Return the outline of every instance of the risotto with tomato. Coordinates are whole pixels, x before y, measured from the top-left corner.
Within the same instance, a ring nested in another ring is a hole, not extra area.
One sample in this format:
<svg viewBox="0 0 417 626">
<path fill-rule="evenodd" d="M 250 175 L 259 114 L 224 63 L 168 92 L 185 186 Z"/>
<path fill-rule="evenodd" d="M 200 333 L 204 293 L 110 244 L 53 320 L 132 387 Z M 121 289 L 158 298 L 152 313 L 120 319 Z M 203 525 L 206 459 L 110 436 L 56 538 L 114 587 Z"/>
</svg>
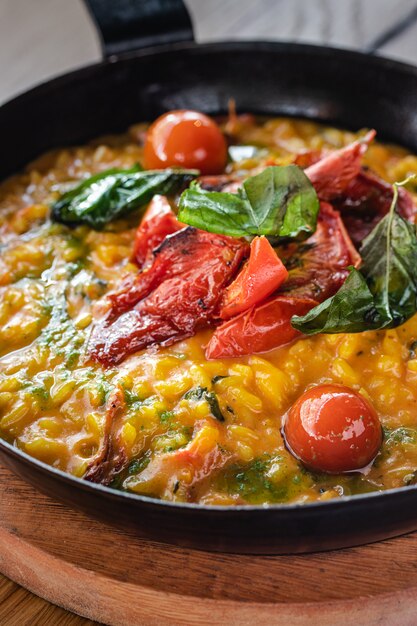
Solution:
<svg viewBox="0 0 417 626">
<path fill-rule="evenodd" d="M 38 460 L 81 478 L 118 489 L 165 500 L 221 505 L 311 502 L 417 483 L 417 240 L 415 228 L 417 158 L 400 147 L 378 143 L 373 130 L 351 133 L 303 120 L 236 115 L 232 109 L 228 117 L 215 120 L 195 111 L 171 111 L 152 123 L 132 126 L 125 135 L 104 137 L 88 145 L 48 153 L 0 186 L 0 437 Z"/>
</svg>

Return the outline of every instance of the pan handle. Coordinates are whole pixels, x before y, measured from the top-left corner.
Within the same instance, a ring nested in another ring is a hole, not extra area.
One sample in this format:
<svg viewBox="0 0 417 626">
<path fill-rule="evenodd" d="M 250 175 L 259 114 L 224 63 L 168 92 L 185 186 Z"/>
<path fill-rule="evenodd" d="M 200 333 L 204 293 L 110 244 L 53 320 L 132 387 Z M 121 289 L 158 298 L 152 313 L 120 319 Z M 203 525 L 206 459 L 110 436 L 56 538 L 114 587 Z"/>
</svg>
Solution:
<svg viewBox="0 0 417 626">
<path fill-rule="evenodd" d="M 96 24 L 100 34 L 103 55 L 107 57 L 142 48 L 163 44 L 194 40 L 192 23 L 187 9 L 182 0 L 84 0 Z"/>
</svg>

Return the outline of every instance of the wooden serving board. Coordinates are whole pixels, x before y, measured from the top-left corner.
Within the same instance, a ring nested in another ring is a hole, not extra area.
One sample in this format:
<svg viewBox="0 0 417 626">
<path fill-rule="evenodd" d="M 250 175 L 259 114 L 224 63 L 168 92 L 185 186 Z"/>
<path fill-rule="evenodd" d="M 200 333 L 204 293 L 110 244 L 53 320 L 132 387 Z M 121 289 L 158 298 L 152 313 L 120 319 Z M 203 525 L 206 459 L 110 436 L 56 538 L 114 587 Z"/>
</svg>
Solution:
<svg viewBox="0 0 417 626">
<path fill-rule="evenodd" d="M 363 547 L 309 555 L 285 556 L 245 556 L 195 551 L 144 540 L 91 519 L 35 491 L 0 465 L 0 571 L 27 589 L 57 605 L 96 621 L 117 626 L 176 624 L 292 625 L 349 626 L 366 625 L 413 626 L 417 625 L 417 533 Z"/>
</svg>

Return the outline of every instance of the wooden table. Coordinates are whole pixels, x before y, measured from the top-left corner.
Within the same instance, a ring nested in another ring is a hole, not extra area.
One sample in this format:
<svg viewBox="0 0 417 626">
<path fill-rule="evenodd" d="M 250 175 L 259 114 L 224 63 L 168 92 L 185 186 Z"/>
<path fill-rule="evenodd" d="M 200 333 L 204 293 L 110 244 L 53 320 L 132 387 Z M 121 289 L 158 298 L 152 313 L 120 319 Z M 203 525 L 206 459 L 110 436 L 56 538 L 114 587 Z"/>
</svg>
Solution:
<svg viewBox="0 0 417 626">
<path fill-rule="evenodd" d="M 32 626 L 36 625 L 43 626 L 90 626 L 98 623 L 83 618 L 68 612 L 30 593 L 0 574 L 0 623 L 3 626 Z"/>
<path fill-rule="evenodd" d="M 204 552 L 160 543 L 138 536 L 134 532 L 105 525 L 42 494 L 0 465 L 0 570 L 27 588 L 57 604 L 100 622 L 117 626 L 167 625 L 216 626 L 230 625 L 285 626 L 334 626 L 338 624 L 345 626 L 415 626 L 417 613 L 417 533 L 382 542 L 355 548 L 305 555 L 262 556 Z M 51 606 L 47 607 L 37 598 L 32 601 L 21 589 L 11 594 L 0 607 L 0 625 L 44 625 L 49 618 L 51 624 L 84 623 Z"/>
<path fill-rule="evenodd" d="M 198 42 L 237 38 L 256 39 L 281 39 L 312 42 L 359 49 L 365 48 L 394 24 L 409 18 L 408 28 L 380 48 L 380 53 L 417 64 L 417 20 L 411 21 L 415 16 L 417 4 L 414 0 L 302 0 L 185 0 L 195 21 L 195 32 Z M 19 0 L 2 0 L 0 4 L 0 23 L 3 27 L 0 42 L 0 102 L 29 87 L 56 74 L 99 60 L 100 56 L 99 42 L 90 18 L 80 0 L 39 0 L 29 3 Z M 93 622 L 77 617 L 38 598 L 0 575 L 0 626 L 62 625 L 67 626 L 93 624 Z"/>
</svg>

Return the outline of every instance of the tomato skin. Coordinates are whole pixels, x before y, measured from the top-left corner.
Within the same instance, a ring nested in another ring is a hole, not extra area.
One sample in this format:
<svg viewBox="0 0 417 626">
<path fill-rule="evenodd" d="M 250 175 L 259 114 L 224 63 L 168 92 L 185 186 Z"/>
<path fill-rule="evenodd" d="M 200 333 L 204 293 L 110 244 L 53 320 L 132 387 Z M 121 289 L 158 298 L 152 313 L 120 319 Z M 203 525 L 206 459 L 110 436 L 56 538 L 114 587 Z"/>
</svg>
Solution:
<svg viewBox="0 0 417 626">
<path fill-rule="evenodd" d="M 159 195 L 155 195 L 150 203 L 146 212 L 136 232 L 132 260 L 141 268 L 152 255 L 152 250 L 158 246 L 163 241 L 167 235 L 171 234 L 185 227 L 186 226 L 178 221 L 166 197 Z"/>
<path fill-rule="evenodd" d="M 365 238 L 389 210 L 392 202 L 393 194 L 392 186 L 372 172 L 361 170 L 359 174 L 353 179 L 341 197 L 334 200 L 334 207 L 341 213 L 344 224 L 355 246 L 359 248 Z M 417 209 L 410 193 L 404 187 L 398 187 L 398 194 L 397 209 L 401 217 L 413 222 Z"/>
<path fill-rule="evenodd" d="M 234 278 L 248 252 L 249 245 L 238 239 L 186 227 L 167 237 L 152 253 L 152 261 L 135 276 L 127 276 L 119 290 L 107 295 L 110 306 L 105 317 L 96 323 L 90 338 L 89 351 L 92 358 L 105 365 L 113 365 L 119 363 L 128 355 L 151 345 L 169 345 L 193 335 L 199 330 L 214 324 L 218 317 L 218 309 L 224 289 Z"/>
<path fill-rule="evenodd" d="M 238 357 L 251 354 L 266 352 L 289 343 L 302 334 L 291 326 L 291 318 L 295 315 L 302 315 L 318 304 L 316 300 L 308 298 L 295 298 L 290 296 L 280 295 L 269 299 L 260 305 L 256 306 L 225 322 L 217 328 L 206 348 L 206 357 L 210 359 Z"/>
<path fill-rule="evenodd" d="M 200 170 L 201 174 L 218 174 L 224 171 L 227 160 L 227 146 L 226 141 L 218 125 L 209 117 L 199 112 L 186 110 L 169 111 L 157 119 L 148 130 L 144 148 L 144 160 L 146 169 L 163 169 L 169 167 L 181 167 Z"/>
<path fill-rule="evenodd" d="M 371 130 L 362 138 L 336 151 L 331 153 L 306 169 L 305 172 L 308 177 L 315 188 L 320 200 L 324 200 L 328 201 L 342 194 L 346 189 L 352 180 L 359 174 L 362 164 L 362 157 L 369 145 L 373 140 L 376 134 L 376 130 Z"/>
<path fill-rule="evenodd" d="M 323 384 L 309 389 L 296 401 L 287 414 L 284 421 L 284 432 L 285 440 L 291 452 L 307 466 L 315 470 L 330 473 L 348 472 L 363 469 L 374 459 L 382 443 L 382 429 L 377 413 L 371 404 L 359 393 L 348 387 L 335 384 Z"/>
<path fill-rule="evenodd" d="M 227 319 L 244 311 L 261 302 L 279 288 L 288 276 L 288 272 L 276 253 L 266 238 L 262 237 L 255 237 L 251 243 L 250 255 L 248 261 L 233 283 L 227 289 L 223 297 L 220 315 L 221 319 Z"/>
<path fill-rule="evenodd" d="M 349 273 L 348 266 L 352 265 L 358 267 L 361 260 L 348 235 L 338 212 L 334 210 L 330 204 L 321 201 L 316 231 L 304 244 L 292 244 L 279 248 L 278 254 L 283 258 L 290 252 L 288 260 L 291 267 L 288 278 L 280 290 L 283 294 L 301 297 L 310 297 L 321 302 L 334 294 L 345 281 Z"/>
</svg>

